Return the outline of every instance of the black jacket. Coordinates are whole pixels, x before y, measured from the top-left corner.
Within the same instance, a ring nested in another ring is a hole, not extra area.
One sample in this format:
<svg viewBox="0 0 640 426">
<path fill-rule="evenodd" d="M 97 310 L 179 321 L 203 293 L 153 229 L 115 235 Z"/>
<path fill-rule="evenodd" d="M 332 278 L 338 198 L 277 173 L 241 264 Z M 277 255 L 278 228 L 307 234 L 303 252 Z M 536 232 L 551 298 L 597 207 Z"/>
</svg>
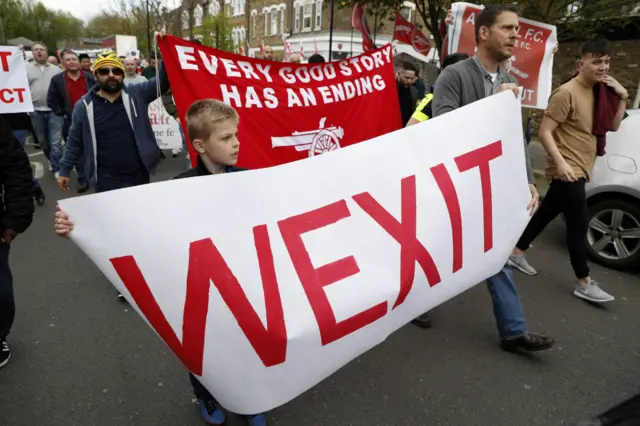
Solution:
<svg viewBox="0 0 640 426">
<path fill-rule="evenodd" d="M 212 174 L 206 167 L 198 155 L 197 163 L 196 167 L 182 173 L 174 177 L 174 179 L 178 179 L 194 177 L 212 175 Z M 226 171 L 227 173 L 232 172 L 246 171 L 246 168 L 241 168 L 233 166 L 228 166 Z"/>
<path fill-rule="evenodd" d="M 21 233 L 29 227 L 33 219 L 34 209 L 31 165 L 26 153 L 14 136 L 10 126 L 4 116 L 0 116 L 0 236 L 8 229 Z"/>
<path fill-rule="evenodd" d="M 65 77 L 66 73 L 64 72 L 55 75 L 51 80 L 47 97 L 47 104 L 56 116 L 66 116 L 71 120 L 73 108 L 69 99 Z M 94 86 L 96 85 L 96 80 L 91 74 L 83 71 L 83 77 L 87 86 L 87 92 Z"/>
</svg>

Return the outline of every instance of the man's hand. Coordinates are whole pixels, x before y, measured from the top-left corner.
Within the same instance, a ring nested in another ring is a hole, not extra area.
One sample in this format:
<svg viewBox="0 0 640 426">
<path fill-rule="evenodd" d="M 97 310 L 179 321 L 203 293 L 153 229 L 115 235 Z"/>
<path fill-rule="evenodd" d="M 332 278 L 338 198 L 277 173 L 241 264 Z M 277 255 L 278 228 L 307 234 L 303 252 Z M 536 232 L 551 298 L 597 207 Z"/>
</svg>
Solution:
<svg viewBox="0 0 640 426">
<path fill-rule="evenodd" d="M 603 82 L 608 86 L 614 90 L 617 95 L 621 98 L 625 98 L 628 97 L 628 93 L 626 89 L 617 81 L 612 77 L 610 75 L 606 75 L 604 78 Z"/>
<path fill-rule="evenodd" d="M 0 243 L 6 244 L 10 244 L 15 238 L 18 234 L 19 233 L 11 229 L 6 229 L 0 237 Z"/>
<path fill-rule="evenodd" d="M 54 227 L 56 234 L 62 237 L 67 238 L 69 233 L 74 229 L 74 225 L 69 219 L 69 215 L 64 211 L 62 211 L 58 206 L 58 210 L 55 215 L 55 223 Z"/>
<path fill-rule="evenodd" d="M 557 173 L 562 181 L 567 182 L 574 182 L 578 180 L 572 168 L 566 161 L 562 161 L 557 167 Z"/>
<path fill-rule="evenodd" d="M 64 192 L 66 192 L 69 190 L 70 178 L 68 177 L 59 176 L 57 180 L 58 188 Z"/>
<path fill-rule="evenodd" d="M 506 91 L 512 91 L 515 95 L 517 99 L 519 96 L 519 90 L 518 86 L 514 83 L 504 83 L 500 85 L 498 89 L 498 93 Z"/>
<path fill-rule="evenodd" d="M 531 195 L 531 200 L 527 208 L 530 212 L 530 214 L 532 217 L 538 207 L 540 197 L 536 187 L 534 184 L 529 184 L 530 191 Z"/>
<path fill-rule="evenodd" d="M 447 13 L 447 15 L 444 21 L 446 26 L 452 25 L 454 21 L 453 14 L 451 9 L 449 9 Z"/>
<path fill-rule="evenodd" d="M 559 47 L 559 43 L 557 41 L 552 51 L 552 54 L 555 55 L 558 51 Z"/>
</svg>

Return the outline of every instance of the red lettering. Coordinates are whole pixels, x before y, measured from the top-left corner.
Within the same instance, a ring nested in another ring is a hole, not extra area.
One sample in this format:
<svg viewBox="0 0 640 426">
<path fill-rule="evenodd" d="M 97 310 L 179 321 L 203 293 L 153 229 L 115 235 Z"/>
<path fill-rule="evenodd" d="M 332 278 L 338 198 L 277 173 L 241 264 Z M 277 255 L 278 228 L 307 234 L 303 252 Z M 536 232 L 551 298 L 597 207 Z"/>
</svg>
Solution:
<svg viewBox="0 0 640 426">
<path fill-rule="evenodd" d="M 4 103 L 11 103 L 15 102 L 15 96 L 9 96 L 12 95 L 17 94 L 19 103 L 23 103 L 24 101 L 23 93 L 27 89 L 23 88 L 17 88 L 13 89 L 7 88 L 3 88 L 5 89 L 0 89 L 0 101 Z"/>
<path fill-rule="evenodd" d="M 444 164 L 440 164 L 431 168 L 431 171 L 442 194 L 446 204 L 451 224 L 452 232 L 453 254 L 453 274 L 463 267 L 463 254 L 462 223 L 461 210 L 457 193 L 455 186 L 447 169 Z"/>
<path fill-rule="evenodd" d="M 490 161 L 502 155 L 502 142 L 498 141 L 459 156 L 454 159 L 460 172 L 464 172 L 473 168 L 478 167 L 480 175 L 483 204 L 484 242 L 484 252 L 489 251 L 493 246 L 492 193 L 490 167 Z"/>
<path fill-rule="evenodd" d="M 24 93 L 26 89 L 24 88 L 15 88 L 14 91 L 18 96 L 18 100 L 21 104 L 22 103 L 24 102 L 23 93 Z"/>
<path fill-rule="evenodd" d="M 367 192 L 355 195 L 352 198 L 365 212 L 399 243 L 401 247 L 400 290 L 398 297 L 392 309 L 403 303 L 412 288 L 415 274 L 415 262 L 419 264 L 423 270 L 431 287 L 439 283 L 441 279 L 437 268 L 429 252 L 417 239 L 417 223 L 416 180 L 415 175 L 401 179 L 401 222 L 398 221 Z"/>
<path fill-rule="evenodd" d="M 266 328 L 248 300 L 237 279 L 212 241 L 207 239 L 192 242 L 190 246 L 186 297 L 183 318 L 183 336 L 181 344 L 157 303 L 133 256 L 127 256 L 110 259 L 113 266 L 138 306 L 157 333 L 181 360 L 189 370 L 198 375 L 202 375 L 206 325 L 209 303 L 209 293 L 212 282 L 216 287 L 250 343 L 265 366 L 273 366 L 284 362 L 286 358 L 287 336 L 283 311 L 268 233 L 266 225 L 260 225 L 253 229 L 254 238 L 264 293 L 267 321 Z"/>
<path fill-rule="evenodd" d="M 319 327 L 322 345 L 326 345 L 360 329 L 384 316 L 387 312 L 387 302 L 382 302 L 343 321 L 337 322 L 334 312 L 323 288 L 338 281 L 357 274 L 360 270 L 354 257 L 350 256 L 316 268 L 313 264 L 302 239 L 302 234 L 325 227 L 351 216 L 346 201 L 342 200 L 337 202 L 278 222 L 279 228 L 295 269 L 307 296 Z"/>
<path fill-rule="evenodd" d="M 0 51 L 0 63 L 1 71 L 5 72 L 9 72 L 9 66 L 8 59 L 12 54 L 11 52 L 7 51 Z"/>
</svg>

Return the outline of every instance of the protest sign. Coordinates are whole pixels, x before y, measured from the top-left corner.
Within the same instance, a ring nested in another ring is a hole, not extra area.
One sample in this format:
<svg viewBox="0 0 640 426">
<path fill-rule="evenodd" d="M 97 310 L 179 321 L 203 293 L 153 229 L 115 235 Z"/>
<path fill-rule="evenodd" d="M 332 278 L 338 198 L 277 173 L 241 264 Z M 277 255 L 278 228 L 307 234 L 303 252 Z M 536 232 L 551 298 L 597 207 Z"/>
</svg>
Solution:
<svg viewBox="0 0 640 426">
<path fill-rule="evenodd" d="M 221 100 L 235 108 L 240 115 L 239 139 L 243 147 L 239 159 L 238 166 L 254 169 L 282 164 L 331 151 L 399 129 L 402 125 L 395 79 L 391 45 L 347 60 L 320 64 L 291 64 L 249 58 L 203 46 L 170 36 L 165 36 L 158 42 L 169 77 L 179 115 L 184 119 L 189 106 L 198 99 L 213 98 Z"/>
<path fill-rule="evenodd" d="M 431 48 L 431 45 L 428 38 L 416 27 L 399 13 L 397 13 L 396 18 L 393 37 L 392 39 L 412 46 L 415 51 L 426 56 L 429 52 Z"/>
<path fill-rule="evenodd" d="M 161 97 L 149 104 L 148 113 L 150 121 L 158 146 L 162 149 L 177 149 L 182 147 L 182 138 L 180 132 L 180 124 L 165 110 Z"/>
<path fill-rule="evenodd" d="M 33 111 L 33 107 L 23 54 L 19 48 L 10 46 L 0 46 L 0 114 L 10 113 L 29 112 Z"/>
<path fill-rule="evenodd" d="M 509 65 L 509 72 L 523 88 L 521 95 L 522 105 L 526 107 L 545 109 L 551 92 L 552 84 L 553 50 L 557 42 L 557 32 L 555 26 L 520 18 L 519 38 L 517 39 Z M 482 6 L 462 2 L 453 4 L 451 8 L 454 18 L 454 23 L 448 27 L 448 53 L 466 53 L 473 56 L 476 50 L 475 27 L 475 21 L 478 13 L 482 10 Z"/>
<path fill-rule="evenodd" d="M 381 341 L 410 320 L 462 292 L 501 269 L 529 220 L 528 204 L 530 200 L 522 141 L 520 103 L 511 92 L 504 92 L 420 124 L 327 154 L 275 167 L 244 172 L 169 181 L 59 201 L 76 226 L 70 236 L 185 364 L 229 411 L 246 414 L 264 412 L 293 399 Z"/>
</svg>

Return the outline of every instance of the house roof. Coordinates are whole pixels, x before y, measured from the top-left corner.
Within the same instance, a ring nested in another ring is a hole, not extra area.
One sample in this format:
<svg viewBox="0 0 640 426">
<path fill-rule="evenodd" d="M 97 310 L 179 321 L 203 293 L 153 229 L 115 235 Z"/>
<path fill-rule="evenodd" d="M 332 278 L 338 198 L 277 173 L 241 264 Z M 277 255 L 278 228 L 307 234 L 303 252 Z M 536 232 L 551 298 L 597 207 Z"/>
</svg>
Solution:
<svg viewBox="0 0 640 426">
<path fill-rule="evenodd" d="M 30 48 L 34 42 L 31 40 L 25 37 L 18 37 L 16 38 L 7 40 L 8 45 L 15 46 L 23 45 L 26 48 Z"/>
</svg>

